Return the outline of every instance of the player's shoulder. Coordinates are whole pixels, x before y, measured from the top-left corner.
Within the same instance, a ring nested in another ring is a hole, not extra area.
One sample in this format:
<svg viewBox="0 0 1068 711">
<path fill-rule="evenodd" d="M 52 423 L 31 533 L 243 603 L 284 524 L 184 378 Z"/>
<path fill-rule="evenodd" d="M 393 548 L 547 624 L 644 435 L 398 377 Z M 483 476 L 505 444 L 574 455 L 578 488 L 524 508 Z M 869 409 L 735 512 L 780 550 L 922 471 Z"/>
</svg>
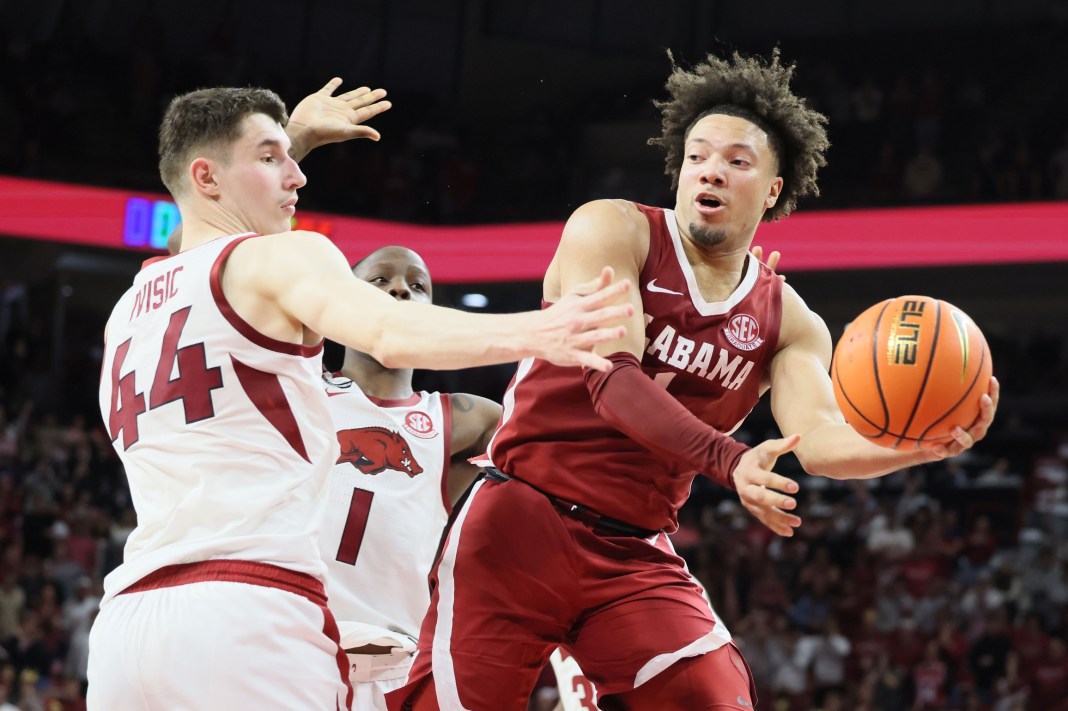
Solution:
<svg viewBox="0 0 1068 711">
<path fill-rule="evenodd" d="M 577 208 L 572 214 L 569 221 L 592 221 L 622 225 L 646 221 L 644 215 L 633 201 L 621 199 L 597 199 L 585 203 Z"/>
<path fill-rule="evenodd" d="M 616 199 L 600 199 L 584 203 L 572 213 L 565 227 L 563 239 L 575 241 L 595 241 L 610 240 L 615 244 L 623 243 L 638 247 L 648 242 L 650 230 L 649 222 L 644 213 L 632 201 Z"/>
</svg>

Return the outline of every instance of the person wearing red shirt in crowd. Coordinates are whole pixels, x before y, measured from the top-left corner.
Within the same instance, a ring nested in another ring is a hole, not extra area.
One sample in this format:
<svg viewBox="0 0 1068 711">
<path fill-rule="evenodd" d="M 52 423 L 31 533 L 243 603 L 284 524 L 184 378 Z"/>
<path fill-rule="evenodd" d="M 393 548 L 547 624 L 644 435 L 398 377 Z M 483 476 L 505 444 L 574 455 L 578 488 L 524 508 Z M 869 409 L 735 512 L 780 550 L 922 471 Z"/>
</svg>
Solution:
<svg viewBox="0 0 1068 711">
<path fill-rule="evenodd" d="M 1037 661 L 1036 665 L 1032 667 L 1029 675 L 1031 680 L 1031 708 L 1047 711 L 1068 711 L 1068 647 L 1062 638 L 1051 638 L 1047 654 Z"/>
<path fill-rule="evenodd" d="M 945 702 L 947 685 L 949 677 L 947 664 L 941 659 L 939 643 L 936 639 L 927 640 L 923 659 L 912 667 L 912 676 L 915 693 L 913 711 L 921 711 L 925 709 L 940 709 Z"/>
</svg>

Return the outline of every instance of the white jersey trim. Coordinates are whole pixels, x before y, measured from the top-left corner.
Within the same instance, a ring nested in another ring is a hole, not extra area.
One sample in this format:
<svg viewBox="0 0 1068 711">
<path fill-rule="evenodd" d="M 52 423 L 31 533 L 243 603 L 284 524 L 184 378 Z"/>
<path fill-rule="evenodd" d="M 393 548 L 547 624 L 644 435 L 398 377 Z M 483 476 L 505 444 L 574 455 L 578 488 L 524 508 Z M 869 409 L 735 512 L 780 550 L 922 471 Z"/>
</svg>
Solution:
<svg viewBox="0 0 1068 711">
<path fill-rule="evenodd" d="M 690 297 L 694 307 L 703 316 L 714 316 L 726 314 L 743 300 L 753 288 L 759 275 L 759 266 L 756 259 L 748 258 L 746 271 L 740 283 L 727 300 L 719 302 L 706 302 L 702 296 L 691 265 L 686 257 L 674 212 L 669 209 L 663 209 L 663 216 L 673 243 L 678 263 L 686 280 Z"/>
<path fill-rule="evenodd" d="M 522 360 L 518 365 L 513 384 L 506 390 L 502 404 L 502 414 L 501 419 L 487 447 L 486 452 L 483 456 L 472 458 L 471 463 L 484 467 L 495 467 L 492 458 L 493 449 L 497 436 L 509 422 L 515 411 L 515 393 L 521 382 L 530 371 L 534 363 L 534 358 L 529 357 Z"/>
<path fill-rule="evenodd" d="M 459 696 L 455 670 L 451 654 L 453 622 L 453 613 L 455 601 L 455 582 L 454 573 L 463 524 L 476 496 L 484 481 L 480 480 L 474 486 L 466 504 L 449 530 L 448 537 L 438 567 L 438 614 L 435 627 L 431 652 L 432 667 L 434 671 L 437 699 L 442 709 L 449 711 L 469 711 L 462 703 Z"/>
</svg>

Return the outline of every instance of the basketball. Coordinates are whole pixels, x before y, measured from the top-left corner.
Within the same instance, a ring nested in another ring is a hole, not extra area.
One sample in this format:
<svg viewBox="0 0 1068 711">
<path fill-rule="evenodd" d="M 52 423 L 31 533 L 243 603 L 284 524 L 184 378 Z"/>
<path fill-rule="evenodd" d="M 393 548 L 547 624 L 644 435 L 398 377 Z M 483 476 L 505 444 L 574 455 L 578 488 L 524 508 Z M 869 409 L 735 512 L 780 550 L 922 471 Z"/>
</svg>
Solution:
<svg viewBox="0 0 1068 711">
<path fill-rule="evenodd" d="M 857 432 L 877 445 L 897 449 L 923 449 L 950 442 L 954 426 L 966 428 L 979 416 L 981 395 L 987 392 L 993 369 L 990 352 L 982 332 L 964 312 L 945 301 L 925 296 L 908 295 L 886 300 L 867 309 L 847 326 L 833 353 L 831 375 L 835 396 L 845 419 Z"/>
</svg>

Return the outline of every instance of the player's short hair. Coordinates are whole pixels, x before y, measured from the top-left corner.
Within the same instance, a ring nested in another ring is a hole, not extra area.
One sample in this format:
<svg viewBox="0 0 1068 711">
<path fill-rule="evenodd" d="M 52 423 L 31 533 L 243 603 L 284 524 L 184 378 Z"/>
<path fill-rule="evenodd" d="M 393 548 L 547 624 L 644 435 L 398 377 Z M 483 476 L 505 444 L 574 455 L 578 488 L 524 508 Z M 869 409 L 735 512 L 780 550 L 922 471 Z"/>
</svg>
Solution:
<svg viewBox="0 0 1068 711">
<path fill-rule="evenodd" d="M 283 126 L 288 123 L 288 115 L 284 104 L 277 94 L 267 89 L 222 87 L 196 90 L 176 97 L 171 101 L 163 117 L 159 131 L 159 168 L 161 180 L 175 198 L 186 189 L 182 179 L 195 151 L 207 149 L 222 150 L 226 159 L 230 145 L 239 138 L 241 122 L 249 115 L 263 113 Z"/>
<path fill-rule="evenodd" d="M 686 138 L 696 122 L 707 115 L 720 113 L 740 117 L 758 125 L 768 136 L 769 143 L 776 157 L 783 187 L 776 204 L 765 212 L 763 220 L 773 221 L 786 216 L 795 208 L 798 198 L 819 194 L 816 176 L 818 169 L 826 164 L 825 151 L 830 146 L 825 127 L 827 117 L 808 107 L 803 99 L 792 93 L 789 86 L 796 65 L 781 64 L 779 49 L 774 49 L 769 62 L 757 57 L 743 57 L 735 51 L 729 61 L 709 54 L 704 62 L 688 70 L 679 67 L 671 56 L 673 70 L 665 85 L 671 99 L 653 102 L 662 113 L 662 134 L 648 141 L 665 149 L 665 173 L 672 177 L 672 188 L 677 189 Z"/>
</svg>

